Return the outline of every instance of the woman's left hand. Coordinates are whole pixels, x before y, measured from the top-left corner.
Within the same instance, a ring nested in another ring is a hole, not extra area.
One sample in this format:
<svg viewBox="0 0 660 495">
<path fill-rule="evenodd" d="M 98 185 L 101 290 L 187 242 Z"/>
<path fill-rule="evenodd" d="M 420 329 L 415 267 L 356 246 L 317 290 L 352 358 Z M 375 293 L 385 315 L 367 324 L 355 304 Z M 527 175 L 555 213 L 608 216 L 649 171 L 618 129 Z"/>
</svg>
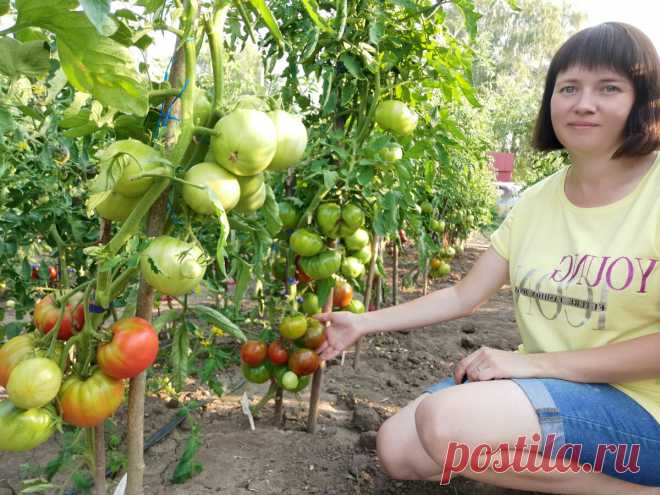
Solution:
<svg viewBox="0 0 660 495">
<path fill-rule="evenodd" d="M 454 378 L 456 383 L 461 384 L 465 375 L 471 381 L 482 381 L 494 379 L 515 378 L 526 378 L 539 377 L 541 372 L 538 362 L 534 359 L 533 355 L 523 354 L 486 347 L 481 348 L 462 359 L 457 365 L 454 371 Z"/>
</svg>

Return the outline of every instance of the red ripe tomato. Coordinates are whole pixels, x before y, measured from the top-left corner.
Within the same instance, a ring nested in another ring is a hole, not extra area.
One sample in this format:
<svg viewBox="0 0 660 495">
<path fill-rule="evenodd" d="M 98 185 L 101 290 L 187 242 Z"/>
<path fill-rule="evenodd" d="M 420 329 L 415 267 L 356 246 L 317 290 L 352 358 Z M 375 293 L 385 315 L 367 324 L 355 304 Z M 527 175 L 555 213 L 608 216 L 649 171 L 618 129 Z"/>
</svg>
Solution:
<svg viewBox="0 0 660 495">
<path fill-rule="evenodd" d="M 258 366 L 265 360 L 267 353 L 267 347 L 264 342 L 255 340 L 249 340 L 242 345 L 240 353 L 242 361 L 252 368 Z"/>
<path fill-rule="evenodd" d="M 34 313 L 34 323 L 37 329 L 45 333 L 50 332 L 56 324 L 61 310 L 52 295 L 48 295 L 36 303 Z M 82 304 L 73 305 L 67 302 L 57 339 L 63 340 L 67 340 L 72 336 L 74 331 L 80 331 L 84 324 L 84 309 Z"/>
<path fill-rule="evenodd" d="M 269 344 L 267 351 L 268 359 L 269 357 L 270 362 L 276 365 L 282 365 L 288 363 L 288 352 L 281 342 L 276 341 Z"/>
<path fill-rule="evenodd" d="M 296 375 L 301 376 L 312 374 L 317 370 L 320 364 L 320 359 L 318 355 L 315 351 L 301 347 L 292 353 L 289 359 L 288 366 Z"/>
<path fill-rule="evenodd" d="M 338 280 L 335 286 L 333 294 L 333 305 L 342 308 L 344 308 L 349 305 L 353 297 L 353 288 L 348 282 L 344 281 Z"/>
<path fill-rule="evenodd" d="M 157 356 L 159 345 L 157 332 L 150 323 L 140 317 L 132 317 L 119 320 L 111 327 L 113 337 L 111 342 L 100 346 L 97 351 L 97 360 L 102 371 L 107 375 L 114 378 L 133 378 L 153 364 Z"/>
<path fill-rule="evenodd" d="M 124 385 L 122 381 L 107 376 L 101 370 L 97 370 L 89 379 L 83 380 L 77 376 L 73 376 L 67 379 L 62 386 L 59 395 L 63 419 L 70 424 L 80 427 L 94 427 L 100 424 L 117 410 L 123 401 L 124 393 Z"/>
<path fill-rule="evenodd" d="M 37 266 L 33 266 L 31 272 L 31 279 L 33 280 L 37 280 L 39 277 L 39 267 Z"/>
<path fill-rule="evenodd" d="M 58 271 L 56 267 L 52 266 L 51 265 L 48 269 L 49 274 L 49 278 L 51 282 L 56 282 L 58 278 Z"/>
</svg>

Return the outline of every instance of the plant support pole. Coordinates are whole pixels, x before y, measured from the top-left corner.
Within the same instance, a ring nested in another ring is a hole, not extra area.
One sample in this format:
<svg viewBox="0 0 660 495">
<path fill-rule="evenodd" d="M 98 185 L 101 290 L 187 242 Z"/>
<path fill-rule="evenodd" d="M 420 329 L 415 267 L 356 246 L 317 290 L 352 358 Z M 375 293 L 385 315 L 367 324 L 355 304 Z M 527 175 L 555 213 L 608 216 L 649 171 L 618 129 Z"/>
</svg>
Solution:
<svg viewBox="0 0 660 495">
<path fill-rule="evenodd" d="M 310 400 L 307 432 L 313 434 L 316 432 L 318 416 L 318 408 L 320 400 L 320 396 L 325 364 L 323 360 L 319 367 L 313 375 Z M 334 288 L 331 288 L 328 298 L 323 308 L 323 313 L 332 312 L 333 302 Z"/>
<path fill-rule="evenodd" d="M 194 36 L 188 36 L 178 40 L 171 72 L 171 82 L 174 87 L 182 86 L 187 82 L 188 90 L 183 93 L 179 102 L 173 106 L 173 115 L 180 120 L 169 120 L 165 137 L 166 156 L 173 163 L 179 163 L 191 142 L 193 134 L 193 89 L 196 85 L 195 75 L 196 61 L 196 50 Z M 126 495 L 143 495 L 144 459 L 144 408 L 146 385 L 146 370 L 130 380 L 128 416 L 128 474 Z M 163 192 L 150 209 L 147 225 L 147 235 L 152 236 L 160 235 L 164 230 L 166 219 L 168 189 L 166 186 Z M 146 281 L 144 277 L 140 277 L 136 315 L 151 322 L 153 308 L 154 290 Z M 185 13 L 182 19 L 182 25 L 186 26 L 186 33 L 190 35 L 197 12 L 196 0 L 188 0 L 185 5 Z M 157 180 L 152 187 L 156 187 Z"/>
<path fill-rule="evenodd" d="M 371 257 L 367 283 L 364 299 L 365 311 L 369 311 L 374 278 L 377 257 L 379 252 L 379 246 L 381 241 L 379 236 L 374 236 L 374 241 L 371 248 Z M 353 368 L 357 369 L 359 365 L 359 359 L 361 348 L 361 339 L 358 339 L 355 345 L 355 353 L 354 357 Z"/>
</svg>

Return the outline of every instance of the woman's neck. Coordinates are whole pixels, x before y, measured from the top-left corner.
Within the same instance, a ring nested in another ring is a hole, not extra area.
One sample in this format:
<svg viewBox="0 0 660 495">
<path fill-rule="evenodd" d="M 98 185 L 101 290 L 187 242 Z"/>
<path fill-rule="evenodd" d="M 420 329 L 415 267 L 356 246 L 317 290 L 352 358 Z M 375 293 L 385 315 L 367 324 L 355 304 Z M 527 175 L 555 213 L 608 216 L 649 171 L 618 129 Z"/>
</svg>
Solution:
<svg viewBox="0 0 660 495">
<path fill-rule="evenodd" d="M 631 192 L 653 164 L 656 158 L 656 153 L 638 157 L 626 157 L 611 159 L 612 151 L 600 154 L 590 154 L 570 153 L 572 165 L 568 172 L 565 185 L 565 191 L 570 200 L 580 206 L 598 206 L 618 200 Z"/>
</svg>

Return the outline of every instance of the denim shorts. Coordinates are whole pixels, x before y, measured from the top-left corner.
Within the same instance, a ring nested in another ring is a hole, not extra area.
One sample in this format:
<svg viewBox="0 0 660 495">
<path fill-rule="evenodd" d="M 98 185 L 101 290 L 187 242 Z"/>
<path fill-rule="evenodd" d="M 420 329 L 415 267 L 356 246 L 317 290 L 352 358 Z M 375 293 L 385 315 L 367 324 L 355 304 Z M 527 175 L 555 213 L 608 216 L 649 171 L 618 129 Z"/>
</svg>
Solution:
<svg viewBox="0 0 660 495">
<path fill-rule="evenodd" d="M 539 454 L 543 453 L 546 448 L 551 459 L 557 459 L 558 451 L 563 444 L 578 445 L 579 464 L 593 467 L 599 457 L 602 468 L 600 472 L 629 482 L 651 486 L 660 486 L 660 424 L 641 406 L 626 394 L 608 384 L 575 382 L 551 378 L 514 379 L 513 380 L 523 390 L 537 413 L 541 429 L 541 438 L 539 444 Z M 461 386 L 454 383 L 452 376 L 426 389 L 424 393 L 434 393 L 453 386 Z M 562 452 L 562 458 L 569 460 L 575 453 L 567 445 Z M 620 447 L 615 451 L 615 445 Z"/>
</svg>

